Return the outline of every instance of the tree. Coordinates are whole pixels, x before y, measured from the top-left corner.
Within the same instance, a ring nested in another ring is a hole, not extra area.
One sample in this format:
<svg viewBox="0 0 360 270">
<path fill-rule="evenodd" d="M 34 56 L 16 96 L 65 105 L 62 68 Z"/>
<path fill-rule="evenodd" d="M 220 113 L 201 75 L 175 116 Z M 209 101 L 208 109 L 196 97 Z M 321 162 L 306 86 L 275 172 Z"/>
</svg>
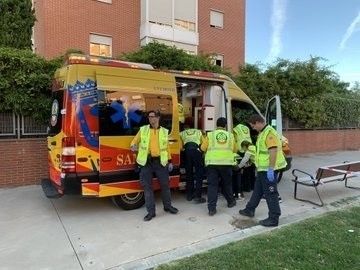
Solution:
<svg viewBox="0 0 360 270">
<path fill-rule="evenodd" d="M 266 102 L 271 96 L 278 95 L 281 97 L 283 113 L 289 118 L 307 127 L 324 127 L 355 126 L 359 126 L 359 109 L 360 101 L 354 97 L 354 93 L 348 90 L 349 84 L 341 81 L 336 73 L 331 70 L 331 67 L 323 65 L 319 62 L 326 60 L 319 57 L 312 57 L 306 61 L 292 61 L 280 59 L 265 68 L 259 63 L 256 65 L 245 65 L 245 67 L 241 68 L 239 74 L 235 77 L 235 81 L 256 103 L 260 105 L 260 109 L 264 110 Z"/>
<path fill-rule="evenodd" d="M 48 61 L 43 58 L 36 55 L 29 50 L 21 50 L 10 48 L 0 48 L 0 112 L 12 111 L 17 114 L 30 115 L 36 120 L 44 123 L 50 114 L 51 102 L 51 83 L 54 72 L 59 65 L 58 61 Z"/>
<path fill-rule="evenodd" d="M 144 46 L 137 51 L 129 53 L 125 53 L 117 58 L 121 60 L 144 63 L 152 65 L 155 68 L 165 70 L 197 70 L 214 72 L 219 73 L 229 73 L 218 66 L 213 64 L 212 63 L 211 55 L 191 55 L 187 53 L 182 49 L 178 49 L 174 46 L 171 47 L 160 43 L 155 41 L 148 44 Z"/>
<path fill-rule="evenodd" d="M 21 49 L 32 49 L 32 43 L 31 39 L 32 35 L 32 29 L 36 20 L 32 6 L 31 0 L 0 0 L 0 47 L 11 47 Z"/>
</svg>

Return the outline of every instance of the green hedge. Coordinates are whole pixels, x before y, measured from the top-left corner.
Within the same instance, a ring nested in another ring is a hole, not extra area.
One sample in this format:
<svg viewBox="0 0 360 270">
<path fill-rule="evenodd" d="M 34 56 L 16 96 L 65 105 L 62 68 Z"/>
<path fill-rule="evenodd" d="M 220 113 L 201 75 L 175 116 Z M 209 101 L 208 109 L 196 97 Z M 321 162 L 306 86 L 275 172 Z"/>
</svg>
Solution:
<svg viewBox="0 0 360 270">
<path fill-rule="evenodd" d="M 49 118 L 51 103 L 51 83 L 54 72 L 59 65 L 59 61 L 48 61 L 43 58 L 36 55 L 29 50 L 20 50 L 12 48 L 0 48 L 0 112 L 12 111 L 17 114 L 30 115 L 40 123 L 45 123 Z"/>
</svg>

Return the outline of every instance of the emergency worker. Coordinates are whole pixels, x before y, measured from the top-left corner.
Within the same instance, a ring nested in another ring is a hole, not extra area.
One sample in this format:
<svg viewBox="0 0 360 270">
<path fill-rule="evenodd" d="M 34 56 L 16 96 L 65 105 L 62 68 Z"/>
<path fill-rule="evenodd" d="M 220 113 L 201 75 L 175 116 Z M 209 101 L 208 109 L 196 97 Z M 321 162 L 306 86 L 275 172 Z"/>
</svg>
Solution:
<svg viewBox="0 0 360 270">
<path fill-rule="evenodd" d="M 244 197 L 243 193 L 246 186 L 246 191 L 250 191 L 250 187 L 251 185 L 250 181 L 251 175 L 251 171 L 254 176 L 254 169 L 250 167 L 246 167 L 241 170 L 234 170 L 232 180 L 233 194 L 235 199 L 243 199 Z M 240 123 L 234 127 L 233 130 L 234 135 L 238 151 L 239 157 L 243 157 L 245 152 L 241 146 L 242 142 L 246 142 L 253 143 L 250 135 L 250 131 L 249 127 Z M 238 196 L 240 192 L 240 197 Z"/>
<path fill-rule="evenodd" d="M 286 161 L 283 154 L 281 140 L 275 129 L 265 123 L 265 121 L 261 116 L 256 114 L 249 117 L 249 122 L 252 128 L 259 132 L 256 144 L 255 164 L 257 171 L 257 175 L 253 192 L 251 197 L 245 208 L 239 211 L 240 214 L 249 217 L 253 217 L 256 209 L 263 195 L 265 195 L 266 202 L 269 210 L 268 214 L 268 218 L 260 221 L 259 224 L 267 227 L 274 226 L 278 226 L 279 218 L 281 214 L 280 206 L 278 197 L 277 182 L 277 172 L 278 170 L 286 167 Z"/>
<path fill-rule="evenodd" d="M 232 167 L 236 164 L 235 155 L 237 150 L 235 142 L 234 135 L 226 130 L 227 119 L 221 116 L 217 121 L 217 126 L 216 130 L 209 132 L 201 145 L 201 150 L 205 152 L 205 165 L 207 170 L 208 190 L 208 212 L 210 216 L 215 215 L 217 211 L 216 209 L 218 196 L 219 178 L 222 182 L 222 191 L 224 196 L 227 201 L 228 208 L 234 207 L 237 203 L 233 197 L 232 184 Z"/>
<path fill-rule="evenodd" d="M 197 203 L 205 203 L 206 199 L 202 197 L 202 188 L 204 171 L 204 167 L 203 162 L 202 153 L 200 149 L 200 145 L 203 140 L 203 135 L 201 131 L 194 128 L 190 128 L 191 124 L 187 121 L 184 126 L 184 130 L 180 134 L 182 145 L 185 153 L 184 157 L 185 159 L 186 181 L 186 197 L 188 201 L 194 200 Z"/>
<path fill-rule="evenodd" d="M 241 143 L 244 141 L 248 141 L 248 142 L 252 143 L 252 140 L 250 134 L 250 128 L 245 125 L 240 123 L 235 127 L 233 128 L 233 132 L 236 140 L 237 148 L 240 151 L 238 152 L 244 153 L 244 151 L 241 147 Z"/>
<path fill-rule="evenodd" d="M 144 221 L 149 221 L 156 216 L 154 194 L 152 186 L 152 181 L 154 172 L 159 181 L 161 189 L 161 194 L 164 210 L 172 214 L 177 214 L 179 210 L 171 205 L 171 199 L 169 183 L 169 172 L 171 172 L 173 168 L 173 164 L 171 162 L 171 158 L 168 140 L 168 131 L 166 128 L 159 126 L 160 114 L 158 111 L 149 111 L 148 113 L 149 125 L 142 126 L 137 134 L 131 143 L 131 150 L 134 152 L 138 150 L 136 161 L 140 168 L 140 182 L 144 189 L 145 203 L 147 211 L 147 215 L 144 217 Z"/>
<path fill-rule="evenodd" d="M 240 162 L 237 166 L 240 169 L 250 166 L 251 164 L 255 164 L 256 147 L 251 143 L 248 141 L 243 141 L 241 144 L 241 148 L 244 152 L 244 156 L 242 158 Z"/>
</svg>

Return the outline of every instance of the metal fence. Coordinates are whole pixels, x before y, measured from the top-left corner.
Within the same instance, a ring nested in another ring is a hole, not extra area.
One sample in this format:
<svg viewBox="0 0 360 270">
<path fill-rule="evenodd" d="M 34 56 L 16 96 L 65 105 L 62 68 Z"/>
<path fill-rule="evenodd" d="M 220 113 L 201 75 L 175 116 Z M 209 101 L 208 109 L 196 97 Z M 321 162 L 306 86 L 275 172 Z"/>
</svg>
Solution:
<svg viewBox="0 0 360 270">
<path fill-rule="evenodd" d="M 42 125 L 37 123 L 29 116 L 17 115 L 11 112 L 0 113 L 0 138 L 16 138 L 21 139 L 19 138 L 40 137 L 45 137 L 47 134 L 47 125 Z"/>
</svg>

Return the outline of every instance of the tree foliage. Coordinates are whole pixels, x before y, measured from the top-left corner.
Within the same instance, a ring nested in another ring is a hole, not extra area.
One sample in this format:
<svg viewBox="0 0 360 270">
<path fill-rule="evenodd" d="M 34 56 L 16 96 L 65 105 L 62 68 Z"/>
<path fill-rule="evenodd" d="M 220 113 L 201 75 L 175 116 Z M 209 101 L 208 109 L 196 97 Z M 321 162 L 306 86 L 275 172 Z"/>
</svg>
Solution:
<svg viewBox="0 0 360 270">
<path fill-rule="evenodd" d="M 36 20 L 32 6 L 31 0 L 0 0 L 0 47 L 11 47 L 21 49 L 31 49 L 32 45 L 31 37 L 32 35 L 32 29 Z"/>
<path fill-rule="evenodd" d="M 154 68 L 158 69 L 167 70 L 198 70 L 214 72 L 219 73 L 229 73 L 220 67 L 216 65 L 212 64 L 212 55 L 191 55 L 185 52 L 184 50 L 176 48 L 175 46 L 168 46 L 164 44 L 157 42 L 151 42 L 138 50 L 130 53 L 125 53 L 117 58 L 127 61 L 151 64 Z"/>
<path fill-rule="evenodd" d="M 256 65 L 247 65 L 240 69 L 239 74 L 235 78 L 236 83 L 264 110 L 266 102 L 271 96 L 278 95 L 281 97 L 283 113 L 289 118 L 308 128 L 319 127 L 330 127 L 359 126 L 359 121 L 360 113 L 358 109 L 360 104 L 360 100 L 355 98 L 355 94 L 348 90 L 349 84 L 344 82 L 340 81 L 339 76 L 335 73 L 327 66 L 321 65 L 322 58 L 318 57 L 312 57 L 306 61 L 296 61 L 292 62 L 288 60 L 279 59 L 274 64 L 267 66 L 265 70 L 260 63 Z M 351 116 L 357 118 L 353 122 Z"/>
<path fill-rule="evenodd" d="M 36 55 L 28 50 L 21 50 L 9 48 L 0 48 L 0 111 L 12 111 L 18 114 L 30 115 L 36 120 L 43 122 L 48 118 L 51 105 L 50 97 L 51 93 L 50 89 L 51 85 L 52 77 L 59 63 L 55 61 L 48 61 L 43 58 Z"/>
</svg>

